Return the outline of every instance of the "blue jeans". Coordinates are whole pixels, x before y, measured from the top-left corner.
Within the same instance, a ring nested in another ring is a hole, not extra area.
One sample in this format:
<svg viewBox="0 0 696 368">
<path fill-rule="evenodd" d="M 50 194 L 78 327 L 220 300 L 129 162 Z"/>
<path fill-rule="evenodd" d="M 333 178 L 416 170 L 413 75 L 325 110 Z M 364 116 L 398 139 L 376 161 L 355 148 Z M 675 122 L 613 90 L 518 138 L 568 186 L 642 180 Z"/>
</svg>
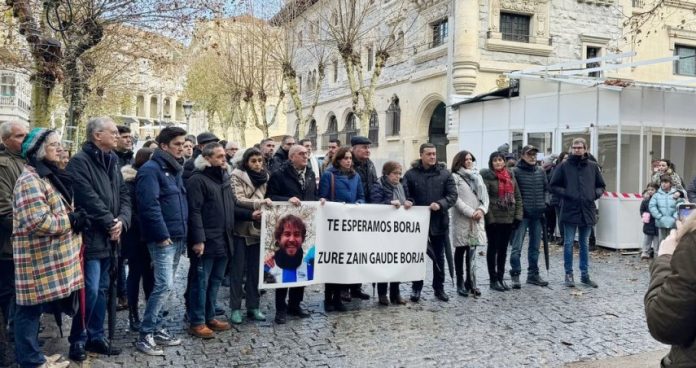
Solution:
<svg viewBox="0 0 696 368">
<path fill-rule="evenodd" d="M 528 265 L 528 276 L 533 275 L 538 275 L 539 271 L 538 263 L 539 255 L 539 248 L 542 228 L 541 223 L 541 219 L 523 218 L 518 228 L 514 233 L 512 239 L 512 246 L 510 260 L 511 269 L 509 275 L 516 276 L 521 274 L 521 264 L 520 260 L 523 243 L 527 229 L 529 229 Z"/>
<path fill-rule="evenodd" d="M 567 224 L 563 224 L 564 228 L 564 266 L 566 274 L 573 274 L 573 247 L 576 231 L 577 229 L 580 249 L 579 255 L 580 263 L 579 267 L 581 272 L 581 277 L 585 278 L 589 276 L 589 250 L 588 245 L 589 237 L 592 227 L 591 225 L 582 226 Z"/>
<path fill-rule="evenodd" d="M 109 278 L 110 258 L 85 260 L 84 272 L 86 305 L 85 306 L 85 320 L 86 326 L 82 326 L 82 323 L 80 315 L 81 311 L 73 318 L 69 340 L 70 344 L 79 342 L 84 343 L 88 341 L 96 341 L 104 339 L 104 324 L 107 306 L 107 295 L 109 284 Z"/>
<path fill-rule="evenodd" d="M 148 247 L 154 268 L 154 285 L 153 290 L 147 302 L 142 321 L 140 332 L 141 336 L 154 333 L 160 326 L 161 321 L 160 312 L 173 288 L 174 280 L 174 275 L 178 266 L 181 254 L 185 246 L 185 239 L 175 239 L 172 244 L 165 246 L 161 246 L 154 242 L 148 243 Z"/>
<path fill-rule="evenodd" d="M 15 318 L 15 353 L 17 362 L 20 367 L 38 367 L 47 361 L 39 346 L 38 339 L 40 320 L 43 308 L 42 304 L 39 305 L 25 306 L 17 305 L 15 311 L 14 320 Z"/>
<path fill-rule="evenodd" d="M 191 326 L 201 325 L 214 319 L 216 315 L 215 310 L 218 291 L 224 277 L 227 264 L 227 257 L 191 257 L 192 278 L 190 286 L 189 307 L 188 313 Z"/>
</svg>

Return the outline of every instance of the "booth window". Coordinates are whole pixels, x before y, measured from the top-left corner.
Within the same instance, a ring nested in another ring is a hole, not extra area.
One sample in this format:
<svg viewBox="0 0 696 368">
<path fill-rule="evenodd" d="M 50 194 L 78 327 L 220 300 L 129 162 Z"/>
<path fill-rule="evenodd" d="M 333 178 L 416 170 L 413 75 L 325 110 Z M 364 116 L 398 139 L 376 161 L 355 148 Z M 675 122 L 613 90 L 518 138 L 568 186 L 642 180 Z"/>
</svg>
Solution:
<svg viewBox="0 0 696 368">
<path fill-rule="evenodd" d="M 696 47 L 691 46 L 675 45 L 675 55 L 680 56 L 681 59 L 674 61 L 674 74 L 681 75 L 692 76 L 696 76 Z"/>
<path fill-rule="evenodd" d="M 500 17 L 500 28 L 503 40 L 519 42 L 529 43 L 531 17 L 528 15 L 524 15 L 512 13 L 507 13 L 501 12 Z"/>
<path fill-rule="evenodd" d="M 442 45 L 446 42 L 448 35 L 448 19 L 444 19 L 431 24 L 431 26 L 433 33 L 432 43 L 431 47 L 433 48 Z"/>
<path fill-rule="evenodd" d="M 589 59 L 596 58 L 601 56 L 601 47 L 591 46 L 586 46 L 586 58 Z M 586 66 L 587 69 L 596 68 L 601 66 L 601 62 L 593 62 L 591 63 L 587 63 Z M 599 71 L 588 72 L 589 77 L 597 78 L 601 77 L 601 72 Z"/>
</svg>

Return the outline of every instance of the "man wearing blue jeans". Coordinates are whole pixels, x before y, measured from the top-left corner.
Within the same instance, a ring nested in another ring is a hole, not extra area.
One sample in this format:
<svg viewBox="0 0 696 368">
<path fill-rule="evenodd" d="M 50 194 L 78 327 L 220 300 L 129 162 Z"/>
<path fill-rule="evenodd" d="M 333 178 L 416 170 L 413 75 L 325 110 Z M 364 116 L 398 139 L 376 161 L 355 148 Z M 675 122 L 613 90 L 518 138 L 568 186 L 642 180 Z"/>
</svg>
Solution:
<svg viewBox="0 0 696 368">
<path fill-rule="evenodd" d="M 539 274 L 538 259 L 542 228 L 541 224 L 546 208 L 546 202 L 547 182 L 546 175 L 541 167 L 537 165 L 537 157 L 538 149 L 531 145 L 527 145 L 522 150 L 521 158 L 512 170 L 519 187 L 523 202 L 523 219 L 520 225 L 513 234 L 510 262 L 511 268 L 510 272 L 513 289 L 520 289 L 521 262 L 520 261 L 525 234 L 529 228 L 528 262 L 527 283 L 540 286 L 547 286 L 548 282 L 542 279 Z"/>
<path fill-rule="evenodd" d="M 562 198 L 561 215 L 560 221 L 564 227 L 564 252 L 565 286 L 570 287 L 575 287 L 573 275 L 573 242 L 577 231 L 580 248 L 580 260 L 581 282 L 586 285 L 595 288 L 599 286 L 589 277 L 589 252 L 588 243 L 591 230 L 596 222 L 596 210 L 595 201 L 601 197 L 605 190 L 605 186 L 598 164 L 589 159 L 587 152 L 587 142 L 582 138 L 577 138 L 572 141 L 571 153 L 568 159 L 555 170 L 550 183 L 551 190 Z"/>
<path fill-rule="evenodd" d="M 109 284 L 110 253 L 114 242 L 119 240 L 122 232 L 126 231 L 131 221 L 130 194 L 118 168 L 118 156 L 114 153 L 119 135 L 115 123 L 108 116 L 89 119 L 86 129 L 87 142 L 83 145 L 82 150 L 73 156 L 66 169 L 72 180 L 75 207 L 85 211 L 90 225 L 83 230 L 85 295 L 86 304 L 78 316 L 84 313 L 85 326 L 80 318 L 73 319 L 69 340 L 70 344 L 69 358 L 78 362 L 86 359 L 86 351 L 102 354 L 115 355 L 120 354 L 120 349 L 113 347 L 105 338 L 104 323 L 107 306 L 107 291 Z"/>
<path fill-rule="evenodd" d="M 187 232 L 188 210 L 186 194 L 182 177 L 183 171 L 183 145 L 185 141 L 186 131 L 177 127 L 165 127 L 157 137 L 158 146 L 150 160 L 139 169 L 136 179 L 136 193 L 141 227 L 154 267 L 154 287 L 146 306 L 141 325 L 139 338 L 135 348 L 148 355 L 165 355 L 160 346 L 175 346 L 181 344 L 180 340 L 174 337 L 161 326 L 160 312 L 173 288 L 174 278 L 181 254 L 184 250 Z"/>
</svg>

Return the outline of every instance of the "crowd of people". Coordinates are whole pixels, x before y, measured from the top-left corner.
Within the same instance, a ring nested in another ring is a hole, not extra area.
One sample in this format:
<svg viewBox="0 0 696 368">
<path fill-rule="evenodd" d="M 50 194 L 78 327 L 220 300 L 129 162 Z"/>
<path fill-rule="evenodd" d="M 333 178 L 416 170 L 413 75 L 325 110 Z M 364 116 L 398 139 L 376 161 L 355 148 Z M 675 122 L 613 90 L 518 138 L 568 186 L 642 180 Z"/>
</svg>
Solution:
<svg viewBox="0 0 696 368">
<path fill-rule="evenodd" d="M 333 138 L 322 163 L 313 152 L 312 140 L 284 136 L 276 150 L 276 141 L 267 138 L 247 150 L 207 132 L 194 137 L 179 127 L 168 127 L 134 153 L 132 132 L 107 117 L 91 118 L 86 127 L 87 141 L 67 163 L 58 134 L 51 129 L 31 129 L 14 121 L 0 125 L 4 150 L 0 151 L 0 214 L 3 233 L 0 239 L 0 312 L 14 330 L 17 363 L 23 367 L 45 366 L 65 367 L 59 356 L 44 357 L 37 342 L 40 316 L 54 304 L 82 298 L 71 325 L 69 359 L 83 362 L 87 352 L 117 356 L 121 351 L 106 338 L 104 327 L 110 281 L 115 281 L 119 308 L 128 310 L 130 330 L 140 333 L 135 348 L 148 355 L 164 355 L 164 348 L 182 343 L 161 325 L 169 312 L 167 306 L 182 253 L 190 258 L 185 294 L 187 333 L 206 340 L 243 322 L 242 298 L 249 321 L 265 321 L 258 288 L 261 209 L 279 201 L 298 206 L 307 201 L 381 204 L 399 207 L 426 206 L 431 210 L 427 252 L 433 260 L 433 291 L 438 301 L 450 300 L 444 288 L 446 247 L 453 247 L 458 296 L 481 296 L 475 269 L 477 248 L 485 246 L 491 290 L 501 292 L 521 288 L 521 260 L 524 238 L 528 237 L 526 284 L 548 286 L 539 273 L 539 249 L 542 236 L 553 236 L 558 225 L 564 249 L 565 286 L 574 288 L 573 245 L 578 233 L 580 282 L 588 287 L 599 287 L 590 276 L 588 241 L 597 217 L 595 202 L 606 190 L 599 166 L 588 153 L 585 139 L 574 139 L 569 152 L 538 162 L 538 148 L 527 144 L 518 159 L 501 150 L 490 153 L 486 167 L 478 171 L 474 154 L 464 150 L 455 155 L 450 167 L 437 161 L 437 146 L 427 143 L 420 145 L 419 157 L 405 170 L 400 162 L 387 161 L 379 174 L 370 156 L 371 140 L 355 135 L 346 147 Z M 659 189 L 653 179 L 641 210 L 647 246 L 655 246 L 674 227 L 672 210 L 684 196 L 682 183 L 667 160 L 655 167 Z M 311 316 L 302 305 L 304 287 L 275 288 L 275 324 L 286 324 L 288 316 L 303 318 Z M 345 301 L 370 299 L 360 285 L 325 284 L 324 308 L 328 312 L 346 312 Z M 379 305 L 406 305 L 397 282 L 377 284 Z M 290 249 L 300 249 L 306 230 L 291 223 L 275 238 Z M 230 287 L 229 314 L 218 306 L 217 294 L 221 286 Z M 420 302 L 423 280 L 411 283 L 410 302 Z M 510 286 L 504 281 L 510 245 Z M 138 308 L 141 282 L 145 301 L 142 316 Z M 293 278 L 298 275 L 283 273 L 269 277 Z M 275 262 L 293 262 L 279 256 Z"/>
</svg>

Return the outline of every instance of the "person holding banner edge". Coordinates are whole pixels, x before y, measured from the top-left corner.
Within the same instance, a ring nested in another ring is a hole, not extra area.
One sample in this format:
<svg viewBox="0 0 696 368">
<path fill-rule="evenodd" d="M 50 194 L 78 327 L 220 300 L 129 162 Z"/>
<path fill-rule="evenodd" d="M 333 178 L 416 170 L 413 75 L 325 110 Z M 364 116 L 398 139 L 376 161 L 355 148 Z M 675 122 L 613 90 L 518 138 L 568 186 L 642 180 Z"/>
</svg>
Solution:
<svg viewBox="0 0 696 368">
<path fill-rule="evenodd" d="M 403 205 L 405 209 L 411 208 L 413 203 L 407 199 L 409 195 L 407 188 L 401 184 L 402 165 L 394 161 L 389 161 L 384 164 L 382 172 L 383 176 L 379 179 L 377 184 L 372 187 L 371 197 L 374 203 L 378 203 L 392 205 L 397 209 Z M 379 303 L 381 305 L 388 306 L 390 302 L 393 304 L 403 305 L 407 303 L 400 295 L 400 282 L 393 282 L 389 283 L 377 283 Z M 387 298 L 387 288 L 389 288 L 389 298 Z"/>
<path fill-rule="evenodd" d="M 306 148 L 300 145 L 293 145 L 289 150 L 289 159 L 276 171 L 272 173 L 268 183 L 266 197 L 274 201 L 286 201 L 296 206 L 300 206 L 303 201 L 317 201 L 317 191 L 314 171 L 307 167 L 308 153 Z M 310 316 L 308 312 L 301 307 L 304 291 L 304 287 L 294 287 L 292 288 L 278 288 L 275 292 L 275 302 L 276 310 L 275 323 L 280 324 L 286 323 L 287 313 L 301 318 L 306 318 Z M 286 304 L 286 298 L 289 293 L 289 299 Z"/>
<path fill-rule="evenodd" d="M 428 206 L 431 211 L 428 241 L 429 251 L 433 258 L 433 286 L 435 298 L 445 302 L 449 301 L 449 297 L 444 291 L 445 274 L 444 269 L 444 248 L 447 244 L 447 236 L 449 236 L 449 219 L 448 210 L 455 205 L 458 196 L 456 186 L 452 175 L 443 163 L 437 163 L 437 157 L 436 146 L 431 143 L 425 143 L 420 146 L 420 159 L 414 162 L 405 175 L 405 181 L 409 194 L 408 200 L 418 206 Z M 423 280 L 413 282 L 412 288 L 411 301 L 416 302 L 420 301 Z"/>
<path fill-rule="evenodd" d="M 348 147 L 341 147 L 335 154 L 332 162 L 332 166 L 327 168 L 326 172 L 322 176 L 320 181 L 319 192 L 320 198 L 333 202 L 354 203 L 365 203 L 365 197 L 360 175 L 357 174 L 353 167 L 352 153 Z M 343 312 L 347 310 L 341 299 L 341 291 L 345 288 L 341 285 L 328 283 L 325 286 L 325 299 L 324 303 L 326 312 L 335 311 Z"/>
</svg>

